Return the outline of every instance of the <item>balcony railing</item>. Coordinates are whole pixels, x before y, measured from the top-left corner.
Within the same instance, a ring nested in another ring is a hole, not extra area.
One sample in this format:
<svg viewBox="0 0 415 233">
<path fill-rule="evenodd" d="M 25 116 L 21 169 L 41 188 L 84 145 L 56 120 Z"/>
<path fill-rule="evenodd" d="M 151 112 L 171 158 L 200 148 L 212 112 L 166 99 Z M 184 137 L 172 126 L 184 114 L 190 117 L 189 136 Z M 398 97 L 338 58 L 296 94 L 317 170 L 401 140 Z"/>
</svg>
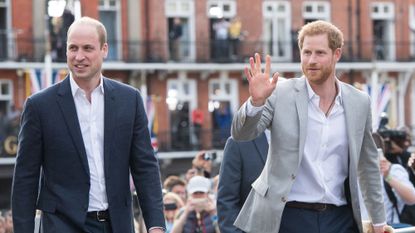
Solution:
<svg viewBox="0 0 415 233">
<path fill-rule="evenodd" d="M 191 63 L 208 63 L 212 62 L 227 63 L 237 63 L 241 62 L 246 63 L 249 57 L 258 52 L 265 54 L 270 54 L 273 60 L 277 62 L 299 62 L 299 53 L 296 41 L 289 41 L 274 43 L 267 41 L 240 41 L 236 45 L 230 42 L 220 43 L 217 41 L 197 41 L 193 42 L 185 41 L 180 41 L 175 49 L 169 41 L 109 41 L 110 47 L 110 51 L 107 61 L 134 63 L 168 62 Z M 387 61 L 411 61 L 415 60 L 415 42 L 405 41 L 386 42 L 378 43 L 371 41 L 361 41 L 359 42 L 346 42 L 343 49 L 342 61 L 355 62 L 363 62 L 376 60 Z M 45 40 L 36 38 L 21 38 L 17 37 L 7 43 L 0 38 L 1 43 L 12 46 L 12 53 L 3 51 L 0 51 L 0 61 L 9 60 L 15 61 L 42 62 L 44 58 L 45 48 Z M 66 40 L 59 40 L 59 44 L 51 44 L 53 61 L 56 62 L 66 62 L 65 53 Z"/>
</svg>

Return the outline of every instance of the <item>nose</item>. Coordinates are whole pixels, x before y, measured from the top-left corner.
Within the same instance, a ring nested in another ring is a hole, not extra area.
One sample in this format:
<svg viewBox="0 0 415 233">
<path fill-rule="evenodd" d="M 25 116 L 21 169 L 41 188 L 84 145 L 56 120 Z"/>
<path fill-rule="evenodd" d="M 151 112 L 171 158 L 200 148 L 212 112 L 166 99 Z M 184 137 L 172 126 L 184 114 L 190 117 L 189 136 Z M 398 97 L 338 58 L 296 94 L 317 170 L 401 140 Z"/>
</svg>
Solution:
<svg viewBox="0 0 415 233">
<path fill-rule="evenodd" d="M 82 60 L 86 57 L 85 56 L 81 50 L 80 50 L 76 52 L 75 57 L 76 60 Z"/>
</svg>

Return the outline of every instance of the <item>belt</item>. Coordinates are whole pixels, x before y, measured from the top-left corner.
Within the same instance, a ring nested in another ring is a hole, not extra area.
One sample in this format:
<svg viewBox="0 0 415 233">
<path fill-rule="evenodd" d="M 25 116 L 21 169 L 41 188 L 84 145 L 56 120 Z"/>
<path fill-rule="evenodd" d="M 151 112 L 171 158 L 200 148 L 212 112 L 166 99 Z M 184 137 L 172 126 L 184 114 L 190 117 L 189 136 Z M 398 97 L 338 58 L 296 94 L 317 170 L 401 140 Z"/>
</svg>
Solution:
<svg viewBox="0 0 415 233">
<path fill-rule="evenodd" d="M 304 202 L 290 201 L 291 202 L 287 202 L 286 205 L 287 207 L 303 209 L 316 211 L 321 212 L 335 208 L 337 206 L 333 204 L 319 203 L 308 203 Z"/>
<path fill-rule="evenodd" d="M 108 222 L 110 220 L 109 217 L 109 212 L 108 210 L 104 210 L 102 211 L 95 211 L 87 212 L 87 217 L 91 218 L 100 222 Z"/>
</svg>

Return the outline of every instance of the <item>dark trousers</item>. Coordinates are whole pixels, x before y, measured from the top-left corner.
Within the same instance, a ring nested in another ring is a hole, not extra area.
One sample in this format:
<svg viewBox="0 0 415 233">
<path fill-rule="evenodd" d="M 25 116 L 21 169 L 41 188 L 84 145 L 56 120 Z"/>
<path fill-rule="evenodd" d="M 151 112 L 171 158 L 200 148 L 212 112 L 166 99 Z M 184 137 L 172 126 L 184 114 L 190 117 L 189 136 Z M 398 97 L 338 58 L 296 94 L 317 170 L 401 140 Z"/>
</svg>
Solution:
<svg viewBox="0 0 415 233">
<path fill-rule="evenodd" d="M 353 216 L 352 210 L 348 205 L 339 207 L 328 209 L 324 211 L 319 211 L 296 208 L 289 207 L 285 207 L 282 217 L 281 224 L 279 232 L 282 233 L 305 233 L 303 232 L 312 233 L 359 233 L 359 231 Z"/>
<path fill-rule="evenodd" d="M 110 222 L 106 221 L 104 222 L 100 222 L 93 218 L 89 217 L 87 217 L 86 220 L 85 225 L 88 233 L 112 233 L 111 225 Z"/>
</svg>

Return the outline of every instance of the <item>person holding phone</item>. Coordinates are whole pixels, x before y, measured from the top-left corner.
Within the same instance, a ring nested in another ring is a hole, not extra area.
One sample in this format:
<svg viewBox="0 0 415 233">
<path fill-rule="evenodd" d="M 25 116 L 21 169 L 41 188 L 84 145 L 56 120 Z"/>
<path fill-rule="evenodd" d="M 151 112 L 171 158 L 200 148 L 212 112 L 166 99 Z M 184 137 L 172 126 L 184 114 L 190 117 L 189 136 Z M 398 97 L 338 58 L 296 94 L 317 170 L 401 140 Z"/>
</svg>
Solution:
<svg viewBox="0 0 415 233">
<path fill-rule="evenodd" d="M 209 196 L 209 192 L 211 188 L 211 182 L 209 179 L 202 176 L 196 175 L 190 179 L 187 186 L 188 198 L 187 202 L 184 208 L 178 214 L 172 228 L 171 233 L 220 233 L 217 222 L 216 209 L 215 202 Z"/>
<path fill-rule="evenodd" d="M 169 192 L 164 195 L 163 199 L 164 209 L 164 214 L 166 222 L 166 233 L 170 233 L 173 225 L 174 219 L 178 211 L 179 210 L 184 206 L 184 202 L 183 201 L 179 195 L 173 192 Z"/>
</svg>

